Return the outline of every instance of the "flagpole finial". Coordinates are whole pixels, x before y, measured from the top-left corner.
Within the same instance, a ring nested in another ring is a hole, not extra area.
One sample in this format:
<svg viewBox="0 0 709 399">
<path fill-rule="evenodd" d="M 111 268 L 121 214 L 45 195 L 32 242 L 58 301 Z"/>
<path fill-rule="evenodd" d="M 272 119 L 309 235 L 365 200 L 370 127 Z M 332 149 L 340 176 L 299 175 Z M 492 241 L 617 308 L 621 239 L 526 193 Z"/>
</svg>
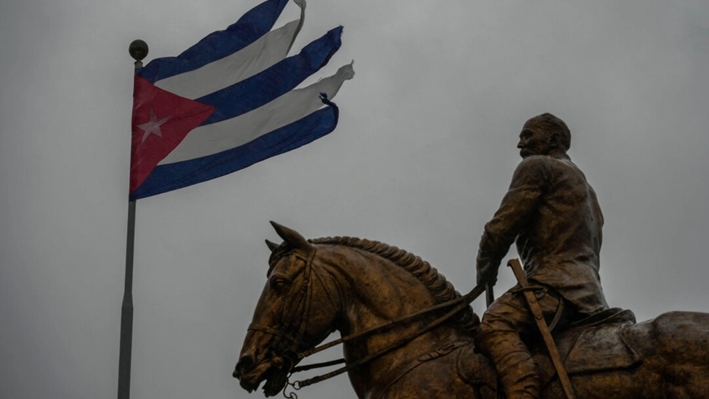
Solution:
<svg viewBox="0 0 709 399">
<path fill-rule="evenodd" d="M 142 40 L 134 40 L 129 47 L 129 52 L 131 56 L 135 59 L 136 68 L 142 66 L 142 61 L 147 55 L 149 50 L 146 42 Z"/>
</svg>

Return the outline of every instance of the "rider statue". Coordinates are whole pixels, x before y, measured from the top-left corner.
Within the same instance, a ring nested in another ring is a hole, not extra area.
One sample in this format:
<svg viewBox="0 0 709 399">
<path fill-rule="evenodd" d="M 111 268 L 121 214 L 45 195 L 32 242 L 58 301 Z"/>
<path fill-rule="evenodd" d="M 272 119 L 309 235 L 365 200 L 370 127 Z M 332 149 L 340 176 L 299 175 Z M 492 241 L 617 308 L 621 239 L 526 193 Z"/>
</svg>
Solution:
<svg viewBox="0 0 709 399">
<path fill-rule="evenodd" d="M 601 248 L 603 217 L 594 191 L 579 168 L 572 162 L 567 154 L 570 144 L 570 130 L 562 120 L 551 114 L 546 113 L 532 118 L 523 125 L 518 146 L 523 159 L 515 171 L 508 191 L 502 201 L 500 208 L 486 225 L 480 242 L 477 260 L 477 281 L 492 285 L 496 282 L 499 265 L 512 243 L 516 242 L 518 252 L 538 303 L 550 328 L 559 328 L 608 308 L 601 286 L 599 274 L 599 253 Z M 515 286 L 495 301 L 487 309 L 476 336 L 476 344 L 480 351 L 489 357 L 497 369 L 507 399 L 540 398 L 540 384 L 536 366 L 525 343 L 540 337 L 536 324 L 519 286 Z"/>
</svg>

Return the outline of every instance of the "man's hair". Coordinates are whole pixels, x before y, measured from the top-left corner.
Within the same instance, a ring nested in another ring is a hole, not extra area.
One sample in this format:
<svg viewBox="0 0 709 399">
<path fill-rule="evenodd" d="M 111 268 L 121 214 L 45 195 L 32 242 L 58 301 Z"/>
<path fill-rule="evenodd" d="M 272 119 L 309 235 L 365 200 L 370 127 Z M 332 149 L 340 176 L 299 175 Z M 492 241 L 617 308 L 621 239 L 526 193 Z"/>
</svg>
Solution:
<svg viewBox="0 0 709 399">
<path fill-rule="evenodd" d="M 565 151 L 568 151 L 570 147 L 571 137 L 570 130 L 564 121 L 550 113 L 544 113 L 531 118 L 529 122 L 540 127 L 549 133 L 558 133 L 561 146 L 563 147 Z"/>
</svg>

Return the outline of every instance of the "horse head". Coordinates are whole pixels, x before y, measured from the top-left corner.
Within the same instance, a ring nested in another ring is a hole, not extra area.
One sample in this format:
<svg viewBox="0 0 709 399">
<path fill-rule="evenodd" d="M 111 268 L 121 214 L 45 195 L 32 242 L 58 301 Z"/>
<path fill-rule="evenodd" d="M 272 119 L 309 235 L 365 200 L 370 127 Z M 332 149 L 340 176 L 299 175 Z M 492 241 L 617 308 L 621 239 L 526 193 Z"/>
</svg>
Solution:
<svg viewBox="0 0 709 399">
<path fill-rule="evenodd" d="M 268 280 L 259 300 L 246 336 L 233 376 L 239 379 L 242 387 L 250 392 L 258 388 L 259 384 L 265 380 L 264 390 L 265 396 L 273 396 L 282 390 L 287 382 L 287 376 L 291 369 L 301 360 L 300 353 L 319 344 L 334 330 L 339 309 L 337 299 L 332 293 L 338 291 L 334 281 L 315 265 L 317 248 L 297 232 L 284 226 L 271 222 L 277 233 L 285 241 L 279 245 L 266 241 L 272 253 L 269 259 Z"/>
</svg>

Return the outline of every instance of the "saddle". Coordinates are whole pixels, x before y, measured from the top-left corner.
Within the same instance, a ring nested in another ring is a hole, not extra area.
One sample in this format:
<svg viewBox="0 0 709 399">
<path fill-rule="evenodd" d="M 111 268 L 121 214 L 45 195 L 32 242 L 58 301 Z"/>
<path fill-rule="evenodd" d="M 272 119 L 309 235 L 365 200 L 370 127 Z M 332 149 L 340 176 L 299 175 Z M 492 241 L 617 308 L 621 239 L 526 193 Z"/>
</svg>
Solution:
<svg viewBox="0 0 709 399">
<path fill-rule="evenodd" d="M 642 358 L 629 344 L 630 340 L 626 338 L 627 327 L 636 323 L 633 311 L 611 308 L 575 323 L 553 335 L 560 355 L 568 375 L 599 372 L 633 367 L 641 362 Z M 497 374 L 491 362 L 485 357 L 474 352 L 473 346 L 467 346 L 458 353 L 457 366 L 459 376 L 470 385 L 485 385 L 494 393 L 497 389 Z M 539 368 L 540 379 L 542 388 L 551 382 L 557 374 L 544 344 L 542 341 L 530 346 L 530 351 Z"/>
</svg>

